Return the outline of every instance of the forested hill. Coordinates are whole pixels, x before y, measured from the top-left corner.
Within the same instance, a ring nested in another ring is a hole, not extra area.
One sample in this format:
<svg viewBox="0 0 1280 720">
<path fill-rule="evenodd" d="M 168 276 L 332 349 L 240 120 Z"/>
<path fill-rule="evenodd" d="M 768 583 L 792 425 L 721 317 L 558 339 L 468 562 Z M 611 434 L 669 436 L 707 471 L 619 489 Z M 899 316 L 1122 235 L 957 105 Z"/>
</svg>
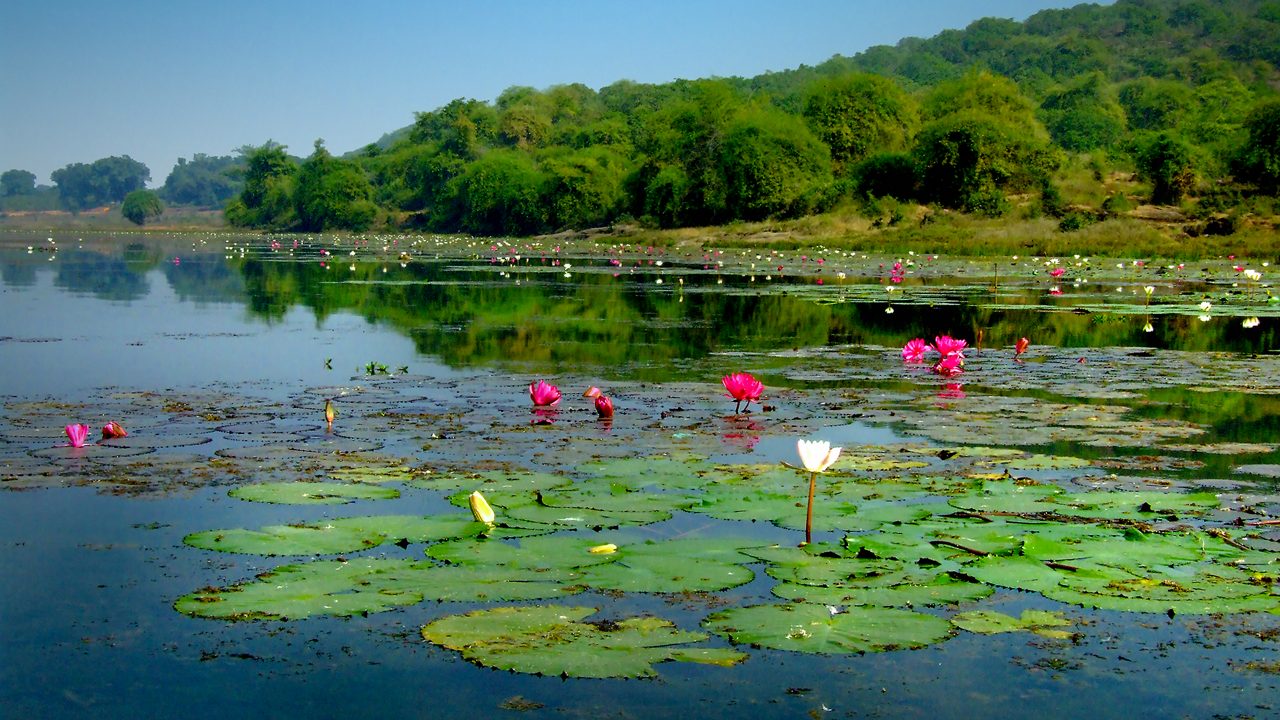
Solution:
<svg viewBox="0 0 1280 720">
<path fill-rule="evenodd" d="M 320 141 L 304 160 L 271 142 L 242 152 L 243 189 L 226 206 L 227 221 L 239 226 L 306 231 L 403 227 L 491 235 L 521 235 L 626 222 L 671 227 L 802 216 L 849 204 L 871 206 L 889 199 L 993 216 L 1008 214 L 1101 217 L 1144 203 L 1179 205 L 1184 213 L 1237 218 L 1275 217 L 1280 179 L 1280 0 L 1119 0 L 1114 4 L 1041 11 L 1022 22 L 989 18 L 927 39 L 911 38 L 854 55 L 749 78 L 717 78 L 644 84 L 621 80 L 597 91 L 579 84 L 508 88 L 493 102 L 463 99 L 417 114 L 414 124 L 343 158 L 332 156 Z M 1109 181 L 1119 176 L 1138 180 L 1119 189 Z"/>
</svg>

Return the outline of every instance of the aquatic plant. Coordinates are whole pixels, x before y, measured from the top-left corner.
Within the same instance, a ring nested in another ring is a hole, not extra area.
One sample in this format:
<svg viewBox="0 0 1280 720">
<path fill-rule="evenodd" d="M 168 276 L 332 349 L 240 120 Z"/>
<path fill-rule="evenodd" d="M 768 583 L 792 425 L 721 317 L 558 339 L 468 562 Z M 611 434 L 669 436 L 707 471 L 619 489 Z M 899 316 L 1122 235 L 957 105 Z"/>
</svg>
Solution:
<svg viewBox="0 0 1280 720">
<path fill-rule="evenodd" d="M 763 384 L 749 373 L 743 372 L 729 374 L 722 378 L 722 383 L 728 392 L 726 396 L 735 400 L 735 414 L 741 412 L 741 407 L 744 402 L 748 405 L 752 402 L 759 402 L 764 390 Z"/>
<path fill-rule="evenodd" d="M 539 379 L 529 386 L 530 397 L 533 404 L 536 408 L 543 408 L 552 407 L 558 404 L 561 398 L 561 392 L 556 386 Z"/>
<path fill-rule="evenodd" d="M 102 429 L 102 439 L 124 438 L 128 435 L 127 431 L 117 422 L 113 420 L 107 422 Z"/>
<path fill-rule="evenodd" d="M 612 401 L 609 397 L 602 395 L 597 395 L 594 400 L 595 409 L 600 419 L 611 419 L 614 414 L 614 407 Z"/>
<path fill-rule="evenodd" d="M 905 344 L 901 352 L 904 362 L 916 363 L 922 362 L 926 353 L 934 349 L 934 347 L 921 338 L 914 338 Z"/>
<path fill-rule="evenodd" d="M 493 526 L 496 516 L 495 512 L 484 497 L 479 491 L 473 491 L 468 498 L 469 505 L 473 516 L 477 521 Z"/>
<path fill-rule="evenodd" d="M 805 545 L 812 543 L 812 524 L 813 506 L 816 484 L 816 475 L 825 471 L 839 458 L 842 448 L 838 447 L 832 447 L 828 441 L 811 441 L 802 439 L 797 441 L 797 450 L 804 468 L 810 475 L 809 481 L 805 531 Z"/>
<path fill-rule="evenodd" d="M 1025 353 L 1029 346 L 1029 340 L 1025 337 L 1021 337 L 1015 344 L 1015 359 L 1018 360 L 1023 353 Z"/>
<path fill-rule="evenodd" d="M 65 433 L 69 439 L 69 443 L 71 447 L 79 448 L 85 446 L 89 429 L 89 425 L 77 423 L 78 424 L 70 424 L 65 427 Z"/>
</svg>

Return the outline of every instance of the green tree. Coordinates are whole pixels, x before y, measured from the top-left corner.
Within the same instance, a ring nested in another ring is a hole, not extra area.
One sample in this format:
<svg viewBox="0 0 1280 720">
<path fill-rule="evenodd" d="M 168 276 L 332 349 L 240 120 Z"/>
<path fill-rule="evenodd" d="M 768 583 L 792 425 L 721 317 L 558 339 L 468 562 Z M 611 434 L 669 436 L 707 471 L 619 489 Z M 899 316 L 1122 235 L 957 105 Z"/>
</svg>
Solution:
<svg viewBox="0 0 1280 720">
<path fill-rule="evenodd" d="M 1064 149 L 1078 152 L 1111 147 L 1124 135 L 1125 119 L 1123 110 L 1113 95 L 1105 77 L 1097 71 L 1077 78 L 1065 87 L 1050 93 L 1043 102 L 1040 109 L 1046 126 L 1053 140 Z"/>
<path fill-rule="evenodd" d="M 809 88 L 803 111 L 804 116 L 816 133 L 830 147 L 831 159 L 841 173 L 873 152 L 897 151 L 904 149 L 918 126 L 918 111 L 914 101 L 890 79 L 865 73 L 851 73 L 817 81 Z"/>
<path fill-rule="evenodd" d="M 135 224 L 141 226 L 149 219 L 159 217 L 163 212 L 164 206 L 160 198 L 155 192 L 148 190 L 135 190 L 126 195 L 122 203 L 121 212 L 124 217 Z"/>
<path fill-rule="evenodd" d="M 34 194 L 36 175 L 26 170 L 12 169 L 0 174 L 0 196 L 5 197 Z"/>
<path fill-rule="evenodd" d="M 542 197 L 543 176 L 527 154 L 516 150 L 501 149 L 491 151 L 467 166 L 460 175 L 449 182 L 446 193 L 451 205 L 448 216 L 440 218 L 444 225 L 441 229 L 457 230 L 478 235 L 527 235 L 543 231 L 546 227 L 547 216 Z"/>
<path fill-rule="evenodd" d="M 1266 192 L 1275 193 L 1280 190 L 1280 98 L 1272 98 L 1259 104 L 1252 109 L 1244 123 L 1248 136 L 1241 154 L 1242 175 L 1255 183 Z"/>
<path fill-rule="evenodd" d="M 299 168 L 294 194 L 295 211 L 299 230 L 314 232 L 337 229 L 363 231 L 372 225 L 378 209 L 372 202 L 373 189 L 362 169 L 352 161 L 334 158 L 324 147 L 322 140 L 316 140 L 313 153 Z"/>
<path fill-rule="evenodd" d="M 224 214 L 228 222 L 233 226 L 284 229 L 291 227 L 296 221 L 293 202 L 294 178 L 297 171 L 297 164 L 286 152 L 286 147 L 269 140 L 260 147 L 241 147 L 244 168 L 244 188 L 240 195 L 227 203 Z"/>
<path fill-rule="evenodd" d="M 90 164 L 74 163 L 53 172 L 51 176 L 64 203 L 72 210 L 77 210 L 122 201 L 127 194 L 135 190 L 143 189 L 151 174 L 145 165 L 125 155 L 99 159 Z"/>
<path fill-rule="evenodd" d="M 720 166 L 726 190 L 726 210 L 735 219 L 758 220 L 770 217 L 792 217 L 809 213 L 823 206 L 832 182 L 830 154 L 827 148 L 798 117 L 770 108 L 754 108 L 743 112 L 726 127 L 721 148 Z"/>
<path fill-rule="evenodd" d="M 1179 81 L 1144 77 L 1140 77 L 1126 83 L 1118 91 L 1118 101 L 1125 112 L 1128 124 L 1133 130 L 1160 130 L 1173 128 L 1195 103 L 1194 93 L 1190 87 Z"/>
<path fill-rule="evenodd" d="M 1152 184 L 1152 195 L 1151 200 L 1154 204 L 1175 205 L 1194 187 L 1196 180 L 1194 153 L 1192 146 L 1185 139 L 1167 130 L 1142 136 L 1135 140 L 1134 159 L 1141 177 Z"/>
<path fill-rule="evenodd" d="M 1025 191 L 1043 185 L 1044 179 L 1057 167 L 1057 159 L 1044 142 L 1027 137 L 1017 124 L 998 120 L 983 112 L 969 111 L 950 115 L 926 125 L 920 133 L 914 153 L 926 199 L 967 211 L 996 216 L 1003 214 L 1007 208 L 1005 193 Z"/>
<path fill-rule="evenodd" d="M 552 228 L 582 228 L 600 226 L 612 222 L 622 210 L 626 201 L 625 182 L 632 166 L 625 156 L 609 146 L 597 146 L 545 158 L 541 165 L 546 178 L 545 192 L 551 211 L 549 221 Z"/>
<path fill-rule="evenodd" d="M 196 153 L 189 161 L 181 157 L 166 179 L 161 191 L 163 199 L 173 204 L 213 207 L 222 205 L 241 191 L 245 185 L 243 181 L 244 167 L 237 158 L 230 156 L 215 157 Z"/>
</svg>

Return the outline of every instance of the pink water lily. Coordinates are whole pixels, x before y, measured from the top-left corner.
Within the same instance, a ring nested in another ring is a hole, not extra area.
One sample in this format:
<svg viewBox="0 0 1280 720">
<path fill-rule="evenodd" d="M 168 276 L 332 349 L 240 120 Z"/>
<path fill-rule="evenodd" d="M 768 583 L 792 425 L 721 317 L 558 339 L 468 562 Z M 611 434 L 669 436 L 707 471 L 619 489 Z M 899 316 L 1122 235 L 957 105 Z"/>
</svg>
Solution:
<svg viewBox="0 0 1280 720">
<path fill-rule="evenodd" d="M 1029 348 L 1029 341 L 1025 336 L 1015 342 L 1015 360 Z"/>
<path fill-rule="evenodd" d="M 557 387 L 542 380 L 538 380 L 530 385 L 529 390 L 532 403 L 536 407 L 551 407 L 557 405 L 561 398 L 561 393 Z"/>
<path fill-rule="evenodd" d="M 944 356 L 938 363 L 933 366 L 933 370 L 940 375 L 947 377 L 952 377 L 963 372 L 963 356 L 958 353 Z"/>
<path fill-rule="evenodd" d="M 65 427 L 65 432 L 70 442 L 71 447 L 79 448 L 85 446 L 90 427 L 85 424 L 70 424 Z"/>
<path fill-rule="evenodd" d="M 913 363 L 922 362 L 926 353 L 934 349 L 934 347 L 921 338 L 916 338 L 907 342 L 902 349 L 902 357 L 904 361 Z"/>
<path fill-rule="evenodd" d="M 102 439 L 122 438 L 128 435 L 127 431 L 117 422 L 113 420 L 107 422 L 102 429 Z"/>
<path fill-rule="evenodd" d="M 590 386 L 583 394 L 583 398 L 592 398 L 592 399 L 600 397 L 602 392 L 599 388 L 595 386 Z"/>
<path fill-rule="evenodd" d="M 614 408 L 611 398 L 601 394 L 596 396 L 594 400 L 595 408 L 600 419 L 611 419 L 614 414 Z"/>
<path fill-rule="evenodd" d="M 1066 271 L 1065 268 L 1058 267 L 1051 270 L 1049 273 L 1053 278 L 1058 278 L 1065 274 Z"/>
<path fill-rule="evenodd" d="M 763 394 L 764 388 L 763 384 L 749 373 L 740 372 L 727 375 L 722 378 L 722 383 L 728 392 L 726 396 L 732 398 L 736 401 L 735 413 L 740 412 L 741 403 L 758 402 Z"/>
<path fill-rule="evenodd" d="M 944 358 L 950 356 L 957 355 L 962 356 L 964 350 L 967 346 L 967 341 L 959 339 L 955 339 L 946 335 L 935 337 L 934 347 Z"/>
</svg>

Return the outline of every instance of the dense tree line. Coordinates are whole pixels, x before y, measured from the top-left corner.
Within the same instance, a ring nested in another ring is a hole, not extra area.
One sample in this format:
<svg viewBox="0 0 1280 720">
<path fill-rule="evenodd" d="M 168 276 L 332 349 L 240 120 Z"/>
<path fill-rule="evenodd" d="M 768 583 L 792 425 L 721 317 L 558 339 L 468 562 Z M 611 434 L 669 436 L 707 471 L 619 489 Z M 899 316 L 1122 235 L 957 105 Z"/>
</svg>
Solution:
<svg viewBox="0 0 1280 720">
<path fill-rule="evenodd" d="M 913 38 L 810 66 L 748 78 L 683 80 L 658 85 L 621 81 L 597 90 L 577 84 L 538 89 L 512 86 L 491 103 L 464 98 L 416 116 L 414 124 L 344 157 L 334 157 L 318 140 L 310 157 L 296 158 L 275 142 L 243 148 L 236 158 L 196 157 L 175 167 L 161 193 L 169 203 L 226 204 L 227 221 L 236 226 L 314 231 L 392 226 L 489 235 L 520 235 L 630 221 L 666 227 L 803 216 L 846 202 L 871 202 L 888 197 L 999 217 L 1019 204 L 1033 212 L 1063 215 L 1071 202 L 1060 187 L 1066 168 L 1089 166 L 1097 182 L 1114 173 L 1135 174 L 1147 185 L 1151 202 L 1229 209 L 1278 192 L 1280 168 L 1280 0 L 1119 0 L 1111 6 L 1085 5 L 1037 13 L 1021 23 L 989 17 L 927 39 Z M 69 205 L 83 196 L 59 184 Z M 13 177 L 6 187 L 26 187 L 25 178 Z"/>
<path fill-rule="evenodd" d="M 666 227 L 792 217 L 823 211 L 842 201 L 891 197 L 993 216 L 1010 212 L 1012 197 L 1033 198 L 1033 210 L 1061 215 L 1066 206 L 1055 180 L 1065 163 L 1086 156 L 1100 179 L 1104 171 L 1136 173 L 1149 185 L 1151 202 L 1176 205 L 1207 187 L 1235 202 L 1253 193 L 1275 193 L 1280 177 L 1280 101 L 1274 89 L 1280 79 L 1280 2 L 1122 0 L 1111 6 L 1086 5 L 1037 13 L 1024 23 L 989 18 L 927 40 L 913 38 L 812 67 L 748 78 L 696 80 L 653 85 L 622 81 L 596 91 L 581 85 L 509 88 L 492 103 L 464 99 L 416 116 L 415 124 L 345 158 L 334 158 L 318 143 L 312 156 L 296 162 L 274 143 L 245 152 L 245 189 L 226 211 L 232 224 L 283 229 L 366 228 L 379 223 L 488 235 L 523 234 L 605 225 L 624 218 Z"/>
</svg>

